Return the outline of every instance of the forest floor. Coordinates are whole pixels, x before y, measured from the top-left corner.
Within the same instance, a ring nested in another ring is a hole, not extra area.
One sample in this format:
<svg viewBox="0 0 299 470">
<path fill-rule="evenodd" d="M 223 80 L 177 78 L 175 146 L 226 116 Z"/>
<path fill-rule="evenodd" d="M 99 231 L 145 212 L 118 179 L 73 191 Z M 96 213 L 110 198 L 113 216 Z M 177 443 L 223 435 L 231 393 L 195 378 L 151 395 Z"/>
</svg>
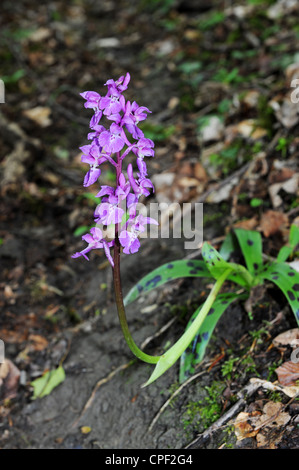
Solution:
<svg viewBox="0 0 299 470">
<path fill-rule="evenodd" d="M 298 164 L 299 146 L 299 112 L 293 80 L 299 77 L 299 4 L 290 0 L 213 1 L 85 0 L 39 2 L 35 0 L 22 0 L 14 3 L 3 0 L 1 5 L 0 32 L 0 76 L 5 84 L 5 103 L 0 104 L 0 339 L 4 341 L 7 362 L 0 367 L 0 448 L 182 449 L 188 446 L 199 448 L 299 448 L 299 402 L 279 382 L 275 369 L 290 359 L 291 345 L 274 342 L 278 335 L 298 327 L 284 296 L 269 285 L 255 302 L 252 319 L 242 304 L 234 303 L 221 318 L 203 361 L 189 380 L 179 385 L 178 363 L 152 385 L 142 388 L 153 367 L 133 360 L 122 336 L 114 302 L 111 269 L 101 251 L 91 253 L 90 261 L 70 257 L 85 246 L 80 237 L 91 224 L 98 188 L 82 186 L 86 166 L 81 164 L 79 147 L 86 144 L 90 115 L 78 93 L 91 89 L 103 94 L 105 82 L 130 72 L 131 82 L 126 96 L 152 111 L 143 127 L 145 135 L 155 141 L 156 156 L 147 164 L 156 189 L 151 202 L 203 202 L 203 237 L 217 247 L 234 226 L 261 232 L 265 253 L 273 258 L 287 241 L 291 224 L 299 224 Z M 129 324 L 138 345 L 147 340 L 146 350 L 155 355 L 179 337 L 207 288 L 200 280 L 189 279 L 172 282 L 140 298 L 128 308 Z M 139 253 L 121 258 L 124 294 L 141 278 L 162 263 L 191 256 L 182 239 L 143 239 Z M 33 400 L 33 380 L 62 366 L 66 378 L 46 396 Z M 109 166 L 103 167 L 101 183 L 114 183 Z"/>
</svg>

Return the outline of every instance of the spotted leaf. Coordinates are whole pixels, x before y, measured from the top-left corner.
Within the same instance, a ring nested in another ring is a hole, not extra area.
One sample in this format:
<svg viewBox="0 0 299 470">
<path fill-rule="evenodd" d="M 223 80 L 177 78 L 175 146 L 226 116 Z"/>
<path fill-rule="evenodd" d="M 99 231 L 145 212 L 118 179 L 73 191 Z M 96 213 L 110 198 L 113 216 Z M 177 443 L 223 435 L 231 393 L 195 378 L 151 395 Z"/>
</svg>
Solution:
<svg viewBox="0 0 299 470">
<path fill-rule="evenodd" d="M 299 273 L 293 269 L 286 263 L 282 263 L 273 262 L 270 266 L 265 267 L 258 273 L 259 277 L 271 281 L 279 287 L 285 295 L 299 325 Z"/>
<path fill-rule="evenodd" d="M 228 261 L 232 254 L 232 253 L 238 249 L 238 243 L 236 242 L 236 238 L 232 232 L 228 233 L 223 242 L 219 251 L 219 253 L 224 260 Z"/>
<path fill-rule="evenodd" d="M 180 376 L 179 378 L 181 383 L 190 377 L 194 372 L 197 365 L 202 361 L 207 347 L 217 323 L 225 311 L 232 302 L 237 299 L 242 300 L 247 298 L 249 294 L 226 293 L 218 294 L 218 295 L 214 303 L 192 343 L 185 351 L 182 355 L 180 361 Z M 201 305 L 193 314 L 187 326 L 187 330 L 197 316 L 201 308 Z"/>
<path fill-rule="evenodd" d="M 227 279 L 241 285 L 245 287 L 250 287 L 251 281 L 251 277 L 247 270 L 242 266 L 238 264 L 234 263 L 229 263 L 225 260 L 223 258 L 217 250 L 208 243 L 204 242 L 202 250 L 202 255 L 212 276 L 217 280 L 226 270 L 230 268 L 232 272 Z"/>
<path fill-rule="evenodd" d="M 250 273 L 255 276 L 257 271 L 260 269 L 263 263 L 262 256 L 262 240 L 261 236 L 259 232 L 246 230 L 242 229 L 236 229 L 235 232 L 242 252 L 244 257 L 247 268 Z"/>
<path fill-rule="evenodd" d="M 187 277 L 202 277 L 213 278 L 205 263 L 201 260 L 177 260 L 165 264 L 155 269 L 140 280 L 129 292 L 124 299 L 124 303 L 126 306 L 138 298 L 140 295 L 150 291 L 166 283 L 175 279 Z"/>
<path fill-rule="evenodd" d="M 295 225 L 293 224 L 290 229 L 289 239 L 289 243 L 281 248 L 278 254 L 277 259 L 278 262 L 283 262 L 287 260 L 293 253 L 296 247 L 299 243 L 299 228 Z"/>
</svg>

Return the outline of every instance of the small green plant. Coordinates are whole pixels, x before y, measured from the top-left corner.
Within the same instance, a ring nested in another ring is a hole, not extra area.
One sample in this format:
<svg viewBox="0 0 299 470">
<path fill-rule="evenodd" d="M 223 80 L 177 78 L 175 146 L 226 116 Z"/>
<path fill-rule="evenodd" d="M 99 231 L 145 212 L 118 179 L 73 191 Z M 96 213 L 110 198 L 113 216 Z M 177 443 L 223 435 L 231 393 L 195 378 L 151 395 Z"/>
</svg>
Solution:
<svg viewBox="0 0 299 470">
<path fill-rule="evenodd" d="M 224 383 L 214 381 L 210 386 L 205 387 L 206 395 L 204 398 L 198 401 L 192 401 L 188 403 L 187 408 L 183 416 L 183 424 L 185 430 L 192 425 L 196 425 L 200 424 L 205 430 L 207 428 L 220 417 L 223 406 L 222 401 L 222 394 L 225 387 Z"/>
<path fill-rule="evenodd" d="M 275 148 L 276 150 L 281 152 L 281 154 L 282 158 L 286 158 L 288 149 L 288 145 L 289 143 L 287 138 L 281 137 L 278 141 L 278 143 Z"/>
<path fill-rule="evenodd" d="M 287 258 L 291 257 L 299 241 L 299 227 L 292 225 L 290 231 L 289 242 L 279 252 L 276 260 L 263 263 L 262 240 L 260 232 L 237 229 L 227 235 L 219 251 L 206 242 L 202 245 L 202 260 L 179 260 L 168 263 L 156 269 L 140 280 L 128 293 L 124 301 L 126 306 L 142 295 L 174 279 L 186 277 L 203 277 L 217 280 L 204 303 L 197 308 L 189 321 L 185 332 L 174 345 L 159 357 L 154 370 L 146 385 L 152 383 L 167 370 L 180 358 L 180 382 L 186 380 L 194 371 L 196 366 L 202 361 L 207 347 L 217 323 L 230 304 L 235 301 L 246 300 L 249 296 L 252 288 L 267 281 L 273 282 L 285 295 L 299 326 L 299 273 L 286 263 Z M 246 267 L 240 264 L 228 262 L 233 252 L 238 252 L 243 255 Z M 237 288 L 229 292 L 219 293 L 225 281 L 230 281 L 236 284 Z M 260 337 L 260 331 L 255 335 Z"/>
</svg>

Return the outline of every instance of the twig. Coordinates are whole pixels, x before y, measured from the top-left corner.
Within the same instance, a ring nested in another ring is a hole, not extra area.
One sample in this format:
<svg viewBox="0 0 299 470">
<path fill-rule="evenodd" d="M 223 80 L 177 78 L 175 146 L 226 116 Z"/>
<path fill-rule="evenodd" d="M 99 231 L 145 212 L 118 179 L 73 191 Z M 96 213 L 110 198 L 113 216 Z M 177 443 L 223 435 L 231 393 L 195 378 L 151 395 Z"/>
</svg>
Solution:
<svg viewBox="0 0 299 470">
<path fill-rule="evenodd" d="M 246 386 L 237 394 L 240 398 L 230 409 L 215 422 L 204 432 L 201 434 L 194 440 L 186 446 L 186 449 L 196 449 L 200 448 L 206 441 L 210 439 L 213 433 L 214 433 L 229 422 L 246 404 L 246 399 L 254 394 L 262 385 L 261 383 L 257 382 L 255 383 L 251 383 Z"/>
<path fill-rule="evenodd" d="M 96 393 L 100 387 L 108 382 L 118 373 L 127 368 L 135 362 L 135 358 L 129 362 L 124 364 L 123 364 L 112 371 L 105 377 L 99 380 L 96 384 L 91 394 L 82 411 L 79 416 L 74 422 L 71 427 L 75 427 L 83 416 L 93 403 Z"/>
</svg>

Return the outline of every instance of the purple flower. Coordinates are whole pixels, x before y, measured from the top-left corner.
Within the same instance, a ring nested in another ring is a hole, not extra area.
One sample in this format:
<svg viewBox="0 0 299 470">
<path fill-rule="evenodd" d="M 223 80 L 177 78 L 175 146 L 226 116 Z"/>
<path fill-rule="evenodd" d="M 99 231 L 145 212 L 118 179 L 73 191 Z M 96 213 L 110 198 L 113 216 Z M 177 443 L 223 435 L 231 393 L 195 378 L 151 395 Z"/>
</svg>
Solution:
<svg viewBox="0 0 299 470">
<path fill-rule="evenodd" d="M 105 116 L 116 115 L 121 112 L 122 109 L 124 105 L 124 97 L 115 89 L 113 89 L 110 96 L 108 95 L 102 98 L 100 104 L 100 109 L 104 110 L 103 112 Z"/>
<path fill-rule="evenodd" d="M 141 175 L 140 176 L 138 180 L 135 179 L 133 175 L 133 169 L 132 164 L 129 164 L 127 170 L 128 177 L 131 184 L 131 186 L 136 196 L 139 197 L 143 195 L 147 196 L 150 195 L 150 191 L 147 188 L 155 189 L 150 179 L 146 178 Z"/>
<path fill-rule="evenodd" d="M 93 132 L 88 133 L 87 138 L 89 140 L 95 140 L 98 144 L 98 139 L 101 133 L 106 130 L 104 126 L 98 124 L 93 127 Z"/>
<path fill-rule="evenodd" d="M 120 201 L 126 199 L 129 194 L 131 188 L 130 183 L 131 182 L 126 181 L 125 177 L 123 173 L 121 173 L 119 177 L 119 184 L 116 189 L 115 191 L 115 195 L 118 199 Z"/>
<path fill-rule="evenodd" d="M 139 235 L 145 231 L 144 225 L 149 224 L 153 224 L 158 225 L 158 222 L 153 219 L 149 217 L 145 217 L 141 214 L 136 217 L 134 222 L 131 221 L 131 225 L 130 230 L 122 230 L 120 234 L 119 233 L 119 238 L 120 242 L 123 247 L 123 252 L 126 254 L 135 253 L 139 250 L 140 246 Z"/>
<path fill-rule="evenodd" d="M 111 230 L 117 224 L 121 224 L 118 230 L 119 239 L 124 249 L 124 253 L 135 253 L 140 248 L 139 235 L 145 231 L 145 225 L 151 223 L 158 224 L 154 220 L 137 214 L 138 200 L 142 195 L 146 196 L 150 195 L 150 189 L 154 190 L 153 184 L 147 176 L 147 170 L 144 157 L 154 156 L 154 144 L 152 140 L 145 138 L 143 133 L 138 127 L 139 123 L 146 119 L 150 110 L 134 102 L 126 101 L 122 94 L 128 87 L 130 80 L 130 74 L 128 73 L 115 81 L 111 79 L 106 82 L 107 92 L 104 96 L 92 91 L 82 92 L 81 96 L 86 100 L 84 107 L 95 110 L 90 122 L 91 131 L 88 135 L 88 139 L 92 143 L 81 147 L 82 153 L 81 162 L 88 163 L 90 167 L 84 178 L 83 186 L 87 187 L 96 182 L 101 174 L 100 165 L 105 162 L 110 162 L 116 169 L 116 174 L 119 175 L 116 188 L 106 185 L 102 185 L 97 195 L 103 199 L 94 212 L 95 221 L 107 227 L 107 232 L 101 231 L 98 227 L 91 229 L 90 233 L 82 237 L 89 245 L 80 252 L 74 254 L 73 259 L 82 256 L 88 259 L 87 253 L 96 248 L 103 248 L 109 261 L 113 265 L 110 249 L 115 243 L 115 229 L 113 235 Z M 129 164 L 127 170 L 127 180 L 122 170 L 122 163 L 124 159 L 131 151 L 136 155 L 138 171 L 135 179 L 133 172 L 133 165 Z M 108 129 L 98 123 L 104 115 L 111 123 Z M 133 144 L 127 138 L 128 133 L 136 140 Z"/>
<path fill-rule="evenodd" d="M 110 129 L 111 130 L 102 132 L 99 137 L 99 144 L 109 153 L 114 153 L 118 152 L 123 148 L 125 144 L 124 133 L 121 127 L 119 126 L 115 123 L 114 123 L 110 125 Z"/>
<path fill-rule="evenodd" d="M 95 111 L 99 109 L 99 105 L 101 98 L 101 97 L 97 92 L 91 91 L 87 91 L 79 94 L 86 100 L 86 103 L 84 105 L 85 108 L 91 108 L 95 110 Z"/>
<path fill-rule="evenodd" d="M 138 128 L 138 123 L 146 119 L 147 117 L 146 113 L 150 113 L 149 109 L 145 107 L 139 107 L 135 101 L 131 104 L 129 100 L 126 105 L 125 112 L 122 121 L 126 126 L 127 130 L 130 132 L 134 139 L 144 138 L 143 132 Z"/>
<path fill-rule="evenodd" d="M 142 137 L 144 138 L 140 138 L 138 142 L 134 145 L 132 150 L 137 156 L 139 158 L 143 159 L 145 155 L 146 156 L 150 156 L 152 157 L 154 156 L 154 152 L 153 148 L 154 146 L 154 142 L 150 139 L 146 138 Z"/>
<path fill-rule="evenodd" d="M 98 167 L 100 164 L 107 160 L 107 156 L 101 152 L 101 148 L 93 141 L 91 144 L 80 147 L 80 149 L 83 153 L 82 158 L 81 156 L 81 161 L 90 165 L 90 169 L 85 176 L 83 186 L 87 187 L 91 185 L 96 182 L 101 173 L 101 171 Z"/>
<path fill-rule="evenodd" d="M 96 223 L 97 222 L 99 222 L 103 224 L 108 226 L 111 224 L 116 224 L 121 223 L 124 212 L 124 210 L 118 207 L 117 204 L 112 204 L 109 202 L 102 202 L 96 209 L 94 214 Z"/>
<path fill-rule="evenodd" d="M 103 239 L 103 235 L 102 230 L 96 227 L 91 228 L 91 229 L 89 234 L 82 235 L 82 239 L 88 243 L 88 246 L 83 250 L 72 255 L 72 258 L 77 258 L 81 256 L 88 260 L 87 253 L 94 249 L 104 248 L 105 250 L 106 255 L 111 263 L 111 259 L 107 256 L 108 250 L 110 255 L 109 247 L 113 246 L 114 242 L 114 241 L 107 242 L 107 241 Z"/>
<path fill-rule="evenodd" d="M 79 94 L 82 96 L 85 100 L 86 98 L 86 103 L 84 104 L 85 108 L 89 108 L 93 109 L 95 113 L 92 117 L 90 123 L 90 127 L 93 128 L 98 125 L 103 113 L 102 112 L 100 108 L 100 103 L 102 99 L 102 98 L 98 93 L 91 91 L 87 91 Z"/>
<path fill-rule="evenodd" d="M 111 89 L 112 88 L 116 89 L 119 93 L 121 93 L 127 89 L 130 81 L 130 75 L 128 72 L 125 77 L 123 76 L 120 77 L 116 82 L 112 79 L 109 79 L 105 84 L 108 88 L 108 93 Z"/>
</svg>

